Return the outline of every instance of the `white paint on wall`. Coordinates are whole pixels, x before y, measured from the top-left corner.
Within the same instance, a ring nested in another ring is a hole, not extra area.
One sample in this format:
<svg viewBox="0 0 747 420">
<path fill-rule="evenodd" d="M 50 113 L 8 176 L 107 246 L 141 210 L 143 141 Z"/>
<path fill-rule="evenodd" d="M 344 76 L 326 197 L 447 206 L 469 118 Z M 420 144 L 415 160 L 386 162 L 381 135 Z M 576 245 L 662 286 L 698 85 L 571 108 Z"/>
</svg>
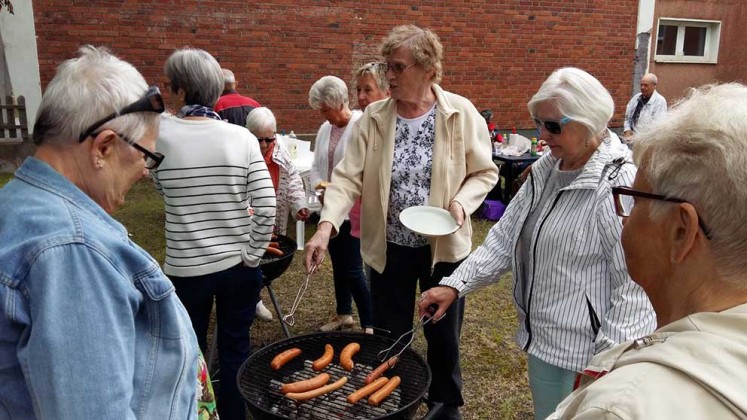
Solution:
<svg viewBox="0 0 747 420">
<path fill-rule="evenodd" d="M 648 64 L 650 61 L 650 57 L 651 51 L 654 47 L 653 42 L 656 38 L 654 24 L 655 0 L 639 0 L 637 29 L 636 34 L 646 33 L 650 34 L 649 40 L 648 55 L 646 58 L 646 65 L 645 72 L 648 72 Z M 636 48 L 639 47 L 638 43 L 641 37 L 636 36 Z"/>
<path fill-rule="evenodd" d="M 0 14 L 0 39 L 3 44 L 1 50 L 5 55 L 4 59 L 7 66 L 11 90 L 14 96 L 25 96 L 29 126 L 29 132 L 31 132 L 42 97 L 38 59 L 32 0 L 12 1 L 15 14 L 11 15 L 4 7 Z"/>
</svg>

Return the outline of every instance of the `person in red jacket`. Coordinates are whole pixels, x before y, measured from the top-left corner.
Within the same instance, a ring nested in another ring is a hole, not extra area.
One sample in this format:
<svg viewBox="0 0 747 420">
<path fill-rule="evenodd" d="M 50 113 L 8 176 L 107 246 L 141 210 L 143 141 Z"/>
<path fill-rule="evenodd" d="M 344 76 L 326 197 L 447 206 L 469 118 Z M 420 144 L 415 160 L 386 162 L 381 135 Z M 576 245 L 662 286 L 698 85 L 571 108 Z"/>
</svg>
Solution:
<svg viewBox="0 0 747 420">
<path fill-rule="evenodd" d="M 246 123 L 246 118 L 253 109 L 261 106 L 256 100 L 239 94 L 236 90 L 236 82 L 234 74 L 231 70 L 223 68 L 222 70 L 224 77 L 225 89 L 215 104 L 214 109 L 219 115 L 223 119 L 231 123 L 245 127 Z"/>
</svg>

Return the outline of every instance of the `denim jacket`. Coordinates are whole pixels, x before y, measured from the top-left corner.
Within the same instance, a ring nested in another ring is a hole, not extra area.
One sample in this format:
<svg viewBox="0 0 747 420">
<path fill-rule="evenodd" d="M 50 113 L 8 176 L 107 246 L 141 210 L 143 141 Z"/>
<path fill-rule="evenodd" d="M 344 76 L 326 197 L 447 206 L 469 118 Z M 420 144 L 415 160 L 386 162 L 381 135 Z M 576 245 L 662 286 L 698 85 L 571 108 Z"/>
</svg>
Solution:
<svg viewBox="0 0 747 420">
<path fill-rule="evenodd" d="M 35 158 L 28 158 L 16 173 L 16 178 L 0 190 L 0 419 L 196 419 L 198 348 L 188 315 L 174 292 L 174 287 L 151 256 L 128 239 L 127 231 L 88 196 L 47 164 Z"/>
</svg>

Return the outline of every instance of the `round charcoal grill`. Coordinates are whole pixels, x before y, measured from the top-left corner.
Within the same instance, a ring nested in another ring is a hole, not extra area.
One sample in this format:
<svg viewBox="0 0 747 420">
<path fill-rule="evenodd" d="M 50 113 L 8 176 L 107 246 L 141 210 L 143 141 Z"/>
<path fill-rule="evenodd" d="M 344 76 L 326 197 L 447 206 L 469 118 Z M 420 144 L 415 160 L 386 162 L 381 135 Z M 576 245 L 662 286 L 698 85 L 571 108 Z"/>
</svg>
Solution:
<svg viewBox="0 0 747 420">
<path fill-rule="evenodd" d="M 431 372 L 422 357 L 409 348 L 403 352 L 398 363 L 383 375 L 389 377 L 400 376 L 402 381 L 398 388 L 378 407 L 370 406 L 365 398 L 353 406 L 346 401 L 347 396 L 364 386 L 365 376 L 382 363 L 376 354 L 394 343 L 392 339 L 382 336 L 351 332 L 327 332 L 293 337 L 269 345 L 253 354 L 240 368 L 237 380 L 241 392 L 254 419 L 410 419 L 416 412 L 430 384 Z M 323 354 L 325 344 L 331 344 L 336 352 L 332 363 L 322 371 L 331 374 L 330 384 L 346 375 L 349 381 L 339 390 L 305 402 L 296 402 L 284 396 L 279 389 L 283 384 L 311 378 L 320 373 L 312 370 L 311 363 Z M 345 371 L 339 364 L 339 355 L 343 348 L 352 341 L 361 344 L 361 349 L 353 358 L 355 366 L 352 372 Z M 272 370 L 270 364 L 273 358 L 281 352 L 294 347 L 301 348 L 302 354 L 289 362 L 278 371 Z"/>
<path fill-rule="evenodd" d="M 287 236 L 281 235 L 277 235 L 277 239 L 273 241 L 279 243 L 279 249 L 283 252 L 283 256 L 275 256 L 266 253 L 259 262 L 264 276 L 265 285 L 278 278 L 287 270 L 291 263 L 296 249 L 296 242 Z"/>
</svg>

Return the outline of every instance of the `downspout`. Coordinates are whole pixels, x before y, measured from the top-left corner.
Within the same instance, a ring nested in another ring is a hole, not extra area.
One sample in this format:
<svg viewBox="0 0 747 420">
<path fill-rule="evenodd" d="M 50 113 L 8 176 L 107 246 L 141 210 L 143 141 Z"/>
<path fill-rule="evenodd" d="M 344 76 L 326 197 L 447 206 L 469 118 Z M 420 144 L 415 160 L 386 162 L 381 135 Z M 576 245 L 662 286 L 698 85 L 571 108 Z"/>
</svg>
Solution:
<svg viewBox="0 0 747 420">
<path fill-rule="evenodd" d="M 636 41 L 636 45 L 633 70 L 631 97 L 640 92 L 640 80 L 642 76 L 649 72 L 649 65 L 653 46 L 651 40 L 654 30 L 654 24 L 655 0 L 639 0 L 639 4 L 637 20 Z"/>
</svg>

